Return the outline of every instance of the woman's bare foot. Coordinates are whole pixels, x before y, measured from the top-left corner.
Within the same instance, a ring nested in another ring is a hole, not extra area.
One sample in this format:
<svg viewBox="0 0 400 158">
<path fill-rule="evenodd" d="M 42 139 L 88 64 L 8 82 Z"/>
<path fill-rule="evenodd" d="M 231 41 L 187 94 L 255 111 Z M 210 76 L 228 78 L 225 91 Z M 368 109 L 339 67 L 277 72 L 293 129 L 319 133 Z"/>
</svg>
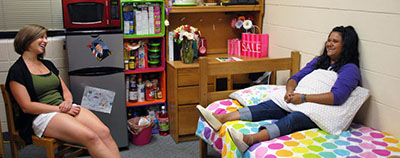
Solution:
<svg viewBox="0 0 400 158">
<path fill-rule="evenodd" d="M 213 113 L 213 116 L 219 121 L 223 124 L 226 122 L 230 121 L 239 120 L 240 120 L 240 115 L 239 111 L 236 111 L 232 112 L 224 114 L 217 114 Z"/>
<path fill-rule="evenodd" d="M 243 136 L 243 140 L 246 144 L 250 146 L 255 143 L 257 142 L 254 142 L 254 135 L 256 134 L 248 134 L 250 135 L 245 135 Z"/>
<path fill-rule="evenodd" d="M 227 121 L 224 121 L 223 116 L 223 115 L 212 113 L 212 114 L 217 120 L 223 124 Z"/>
<path fill-rule="evenodd" d="M 259 132 L 255 134 L 243 135 L 243 140 L 246 144 L 250 146 L 256 143 L 269 140 L 269 134 L 267 130 L 265 129 L 264 129 Z"/>
</svg>

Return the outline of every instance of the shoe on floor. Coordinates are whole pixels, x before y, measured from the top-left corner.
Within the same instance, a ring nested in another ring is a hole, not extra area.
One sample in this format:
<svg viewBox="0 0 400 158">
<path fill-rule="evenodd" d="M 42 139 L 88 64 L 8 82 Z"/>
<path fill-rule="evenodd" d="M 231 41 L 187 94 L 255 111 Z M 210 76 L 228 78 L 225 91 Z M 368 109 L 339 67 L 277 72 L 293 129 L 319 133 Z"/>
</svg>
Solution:
<svg viewBox="0 0 400 158">
<path fill-rule="evenodd" d="M 243 140 L 243 134 L 240 132 L 232 128 L 227 128 L 229 134 L 233 142 L 237 147 L 239 151 L 243 154 L 249 147 L 250 146 L 246 144 Z"/>
<path fill-rule="evenodd" d="M 196 108 L 200 115 L 214 130 L 215 131 L 219 131 L 219 130 L 222 125 L 220 121 L 218 120 L 213 116 L 211 111 L 207 110 L 202 106 L 201 105 L 197 105 Z"/>
</svg>

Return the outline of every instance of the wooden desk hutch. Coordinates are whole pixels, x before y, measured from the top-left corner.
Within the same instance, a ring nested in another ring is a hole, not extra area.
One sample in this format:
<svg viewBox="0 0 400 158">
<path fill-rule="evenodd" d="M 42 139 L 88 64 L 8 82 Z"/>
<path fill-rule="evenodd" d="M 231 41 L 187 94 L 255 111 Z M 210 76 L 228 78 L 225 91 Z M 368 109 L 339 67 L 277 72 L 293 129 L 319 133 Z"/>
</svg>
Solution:
<svg viewBox="0 0 400 158">
<path fill-rule="evenodd" d="M 180 26 L 187 24 L 197 28 L 201 31 L 201 35 L 205 37 L 207 41 L 207 57 L 211 58 L 227 56 L 227 40 L 240 37 L 243 29 L 233 29 L 231 26 L 231 19 L 240 15 L 254 15 L 253 23 L 262 29 L 262 24 L 264 12 L 264 0 L 258 0 L 258 5 L 240 5 L 218 6 L 181 6 L 179 7 L 173 6 L 169 13 L 168 19 L 171 25 L 166 30 L 171 31 Z M 170 133 L 175 142 L 178 143 L 182 141 L 193 140 L 198 138 L 194 135 L 197 127 L 197 123 L 199 116 L 194 107 L 200 102 L 199 90 L 199 65 L 197 59 L 191 64 L 184 64 L 180 61 L 167 61 L 167 101 L 169 117 Z M 248 78 L 243 75 L 237 76 L 226 76 L 229 82 L 237 83 L 248 82 Z M 208 91 L 215 91 L 215 78 L 209 78 L 208 82 L 209 86 Z M 228 87 L 228 89 L 233 87 Z"/>
</svg>

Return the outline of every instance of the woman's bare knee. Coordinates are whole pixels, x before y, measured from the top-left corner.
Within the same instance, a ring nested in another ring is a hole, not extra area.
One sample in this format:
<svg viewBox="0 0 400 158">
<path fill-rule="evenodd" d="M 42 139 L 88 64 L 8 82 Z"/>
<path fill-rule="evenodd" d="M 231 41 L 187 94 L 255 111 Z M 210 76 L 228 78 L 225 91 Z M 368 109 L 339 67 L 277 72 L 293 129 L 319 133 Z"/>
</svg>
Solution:
<svg viewBox="0 0 400 158">
<path fill-rule="evenodd" d="M 101 140 L 97 133 L 96 132 L 88 130 L 89 131 L 85 131 L 80 134 L 82 134 L 82 138 L 84 139 L 80 140 L 83 143 L 81 144 L 85 144 L 89 145 L 90 144 L 94 144 Z"/>
<path fill-rule="evenodd" d="M 104 127 L 100 127 L 100 131 L 97 132 L 98 136 L 103 139 L 110 137 L 111 135 L 109 128 L 106 126 L 102 126 Z"/>
</svg>

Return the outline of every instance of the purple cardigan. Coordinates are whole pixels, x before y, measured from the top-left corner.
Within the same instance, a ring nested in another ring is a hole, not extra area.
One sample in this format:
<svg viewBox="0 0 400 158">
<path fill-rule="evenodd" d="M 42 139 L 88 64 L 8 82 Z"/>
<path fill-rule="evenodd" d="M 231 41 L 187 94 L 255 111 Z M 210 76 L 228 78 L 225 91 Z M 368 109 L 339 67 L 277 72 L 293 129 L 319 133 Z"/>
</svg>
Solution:
<svg viewBox="0 0 400 158">
<path fill-rule="evenodd" d="M 350 95 L 353 90 L 358 86 L 361 86 L 361 76 L 359 68 L 354 64 L 353 63 L 349 63 L 340 68 L 338 72 L 338 77 L 330 91 L 334 94 L 334 105 L 340 105 L 345 102 Z M 290 79 L 294 79 L 298 84 L 302 78 L 310 73 L 315 70 L 315 66 L 314 66 L 318 59 L 319 58 L 314 58 L 313 60 L 308 63 L 307 64 L 307 65 L 294 75 L 290 77 Z"/>
</svg>

